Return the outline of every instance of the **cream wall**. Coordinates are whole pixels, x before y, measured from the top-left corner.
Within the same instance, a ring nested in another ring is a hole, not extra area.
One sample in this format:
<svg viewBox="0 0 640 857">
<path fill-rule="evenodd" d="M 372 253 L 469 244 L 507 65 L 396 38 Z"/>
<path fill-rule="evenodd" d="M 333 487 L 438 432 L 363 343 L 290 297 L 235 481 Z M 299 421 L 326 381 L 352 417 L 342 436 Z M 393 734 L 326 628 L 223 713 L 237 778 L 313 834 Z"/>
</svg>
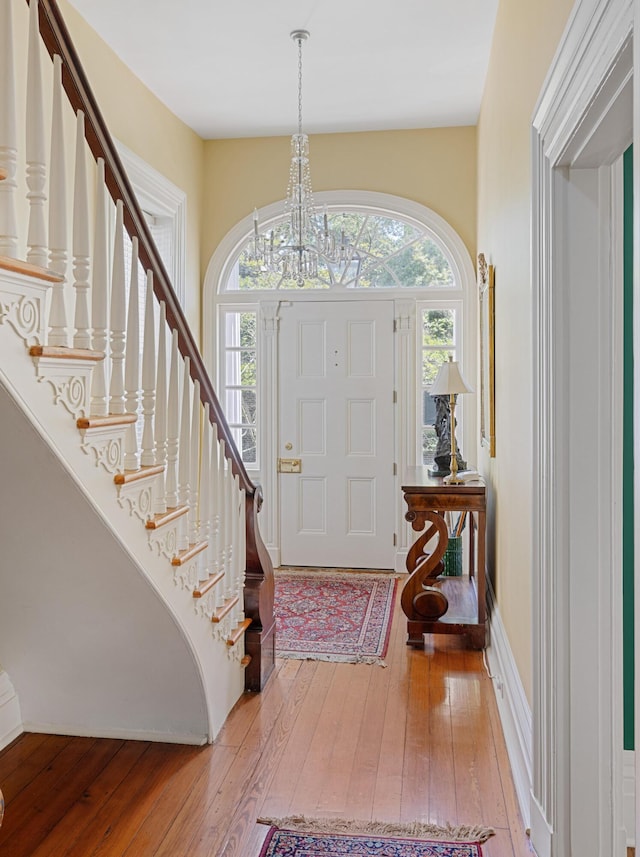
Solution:
<svg viewBox="0 0 640 857">
<path fill-rule="evenodd" d="M 475 255 L 476 223 L 476 130 L 473 126 L 436 129 L 315 135 L 310 138 L 311 179 L 314 191 L 338 189 L 378 191 L 405 197 L 428 206 L 448 221 L 463 239 L 471 255 Z M 216 246 L 231 228 L 255 209 L 283 198 L 286 192 L 290 158 L 290 137 L 277 137 L 207 141 L 205 145 L 205 195 L 202 230 L 201 264 L 204 271 Z"/>
<path fill-rule="evenodd" d="M 540 0 L 532 5 L 516 0 L 501 0 L 494 35 L 490 63 L 478 127 L 478 247 L 495 267 L 496 327 L 496 459 L 489 459 L 484 449 L 480 467 L 490 476 L 494 542 L 490 541 L 490 562 L 495 570 L 495 586 L 499 608 L 526 692 L 531 702 L 531 507 L 532 485 L 531 462 L 532 436 L 532 331 L 530 261 L 530 127 L 535 104 L 573 4 L 572 0 Z"/>
<path fill-rule="evenodd" d="M 112 135 L 187 194 L 186 298 L 185 314 L 195 336 L 199 339 L 200 323 L 200 226 L 202 211 L 203 187 L 204 141 L 165 107 L 127 67 L 66 0 L 59 0 L 59 5 L 103 116 Z"/>
</svg>

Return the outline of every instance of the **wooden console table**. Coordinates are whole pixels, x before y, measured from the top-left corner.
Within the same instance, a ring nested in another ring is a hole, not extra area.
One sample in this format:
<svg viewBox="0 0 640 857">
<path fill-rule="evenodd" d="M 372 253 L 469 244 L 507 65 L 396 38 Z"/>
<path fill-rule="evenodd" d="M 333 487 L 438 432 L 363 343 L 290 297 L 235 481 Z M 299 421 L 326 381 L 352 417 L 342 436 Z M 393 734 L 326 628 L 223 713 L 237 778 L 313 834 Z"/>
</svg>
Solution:
<svg viewBox="0 0 640 857">
<path fill-rule="evenodd" d="M 408 508 L 405 517 L 415 531 L 421 533 L 408 552 L 406 566 L 410 575 L 403 589 L 400 603 L 407 618 L 408 645 L 422 647 L 424 633 L 438 633 L 466 635 L 473 649 L 482 649 L 485 645 L 486 602 L 485 597 L 486 486 L 481 479 L 458 485 L 445 484 L 442 478 L 430 477 L 427 466 L 408 469 L 402 489 Z M 442 560 L 447 547 L 449 534 L 444 516 L 446 511 L 467 512 L 466 527 L 468 534 L 468 574 L 457 577 L 439 577 L 443 569 Z"/>
</svg>

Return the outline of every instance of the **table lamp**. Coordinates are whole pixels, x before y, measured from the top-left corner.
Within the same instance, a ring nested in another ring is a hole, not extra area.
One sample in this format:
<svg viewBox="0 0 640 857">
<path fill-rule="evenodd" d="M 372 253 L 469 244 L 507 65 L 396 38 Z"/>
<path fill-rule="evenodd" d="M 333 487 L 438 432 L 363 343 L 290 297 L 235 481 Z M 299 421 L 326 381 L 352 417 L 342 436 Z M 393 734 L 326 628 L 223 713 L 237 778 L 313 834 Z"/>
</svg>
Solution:
<svg viewBox="0 0 640 857">
<path fill-rule="evenodd" d="M 435 380 L 429 391 L 430 395 L 449 395 L 450 405 L 450 440 L 451 462 L 450 466 L 451 474 L 447 481 L 451 484 L 459 484 L 463 481 L 458 478 L 457 446 L 455 436 L 455 406 L 457 394 L 473 392 L 461 375 L 458 365 L 450 354 L 449 361 L 441 365 Z"/>
</svg>

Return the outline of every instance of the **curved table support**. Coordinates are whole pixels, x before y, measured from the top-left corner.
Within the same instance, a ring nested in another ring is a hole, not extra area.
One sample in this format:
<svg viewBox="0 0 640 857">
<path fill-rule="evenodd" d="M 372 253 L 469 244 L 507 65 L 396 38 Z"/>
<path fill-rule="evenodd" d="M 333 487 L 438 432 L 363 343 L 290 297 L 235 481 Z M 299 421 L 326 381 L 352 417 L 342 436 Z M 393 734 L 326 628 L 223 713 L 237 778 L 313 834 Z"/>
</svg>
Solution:
<svg viewBox="0 0 640 857">
<path fill-rule="evenodd" d="M 423 648 L 425 633 L 465 634 L 473 648 L 484 648 L 486 615 L 485 596 L 485 558 L 486 488 L 482 480 L 457 485 L 445 484 L 441 478 L 430 477 L 426 468 L 412 468 L 406 484 L 402 488 L 408 508 L 405 518 L 419 535 L 407 554 L 406 567 L 410 575 L 406 582 L 401 595 L 401 606 L 407 618 L 408 645 Z M 466 512 L 468 516 L 468 575 L 456 578 L 439 578 L 443 570 L 443 559 L 448 543 L 449 534 L 444 518 L 444 511 Z"/>
</svg>

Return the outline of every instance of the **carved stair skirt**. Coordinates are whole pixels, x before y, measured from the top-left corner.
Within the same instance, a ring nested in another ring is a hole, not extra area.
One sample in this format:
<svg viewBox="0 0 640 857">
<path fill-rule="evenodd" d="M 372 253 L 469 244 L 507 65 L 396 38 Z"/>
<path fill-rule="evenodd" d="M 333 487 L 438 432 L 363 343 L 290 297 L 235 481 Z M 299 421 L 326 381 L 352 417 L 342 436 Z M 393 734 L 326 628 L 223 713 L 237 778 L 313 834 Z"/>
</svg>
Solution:
<svg viewBox="0 0 640 857">
<path fill-rule="evenodd" d="M 245 689 L 261 691 L 275 664 L 275 637 L 273 568 L 257 526 L 262 493 L 249 479 L 201 357 L 85 75 L 57 5 L 51 0 L 28 0 L 29 45 L 13 46 L 12 16 L 26 9 L 18 0 L 8 0 L 0 6 L 0 54 L 4 59 L 0 98 L 0 324 L 10 327 L 30 351 L 38 382 L 50 386 L 54 399 L 75 421 L 81 447 L 94 465 L 115 481 L 115 502 L 141 520 L 153 552 L 165 557 L 176 580 L 192 591 L 195 611 L 209 618 L 224 611 L 214 633 L 245 668 Z M 17 92 L 11 57 L 28 55 L 26 96 Z M 75 112 L 75 174 L 67 180 L 64 167 L 69 159 L 65 131 Z M 138 334 L 138 259 L 146 272 L 143 335 Z M 26 121 L 26 177 L 18 177 L 17 127 Z M 17 224 L 17 194 L 28 199 L 28 224 Z M 53 93 L 50 126 L 44 114 L 44 74 Z M 131 266 L 126 272 L 123 226 L 131 239 Z M 54 62 L 42 63 L 40 37 Z M 27 245 L 26 262 L 17 259 L 21 245 Z M 73 198 L 72 215 L 67 217 L 67 198 Z M 73 308 L 73 326 L 67 321 L 67 307 Z M 89 194 L 89 180 L 95 181 L 95 193 Z M 24 114 L 16 121 L 14 105 Z"/>
</svg>

